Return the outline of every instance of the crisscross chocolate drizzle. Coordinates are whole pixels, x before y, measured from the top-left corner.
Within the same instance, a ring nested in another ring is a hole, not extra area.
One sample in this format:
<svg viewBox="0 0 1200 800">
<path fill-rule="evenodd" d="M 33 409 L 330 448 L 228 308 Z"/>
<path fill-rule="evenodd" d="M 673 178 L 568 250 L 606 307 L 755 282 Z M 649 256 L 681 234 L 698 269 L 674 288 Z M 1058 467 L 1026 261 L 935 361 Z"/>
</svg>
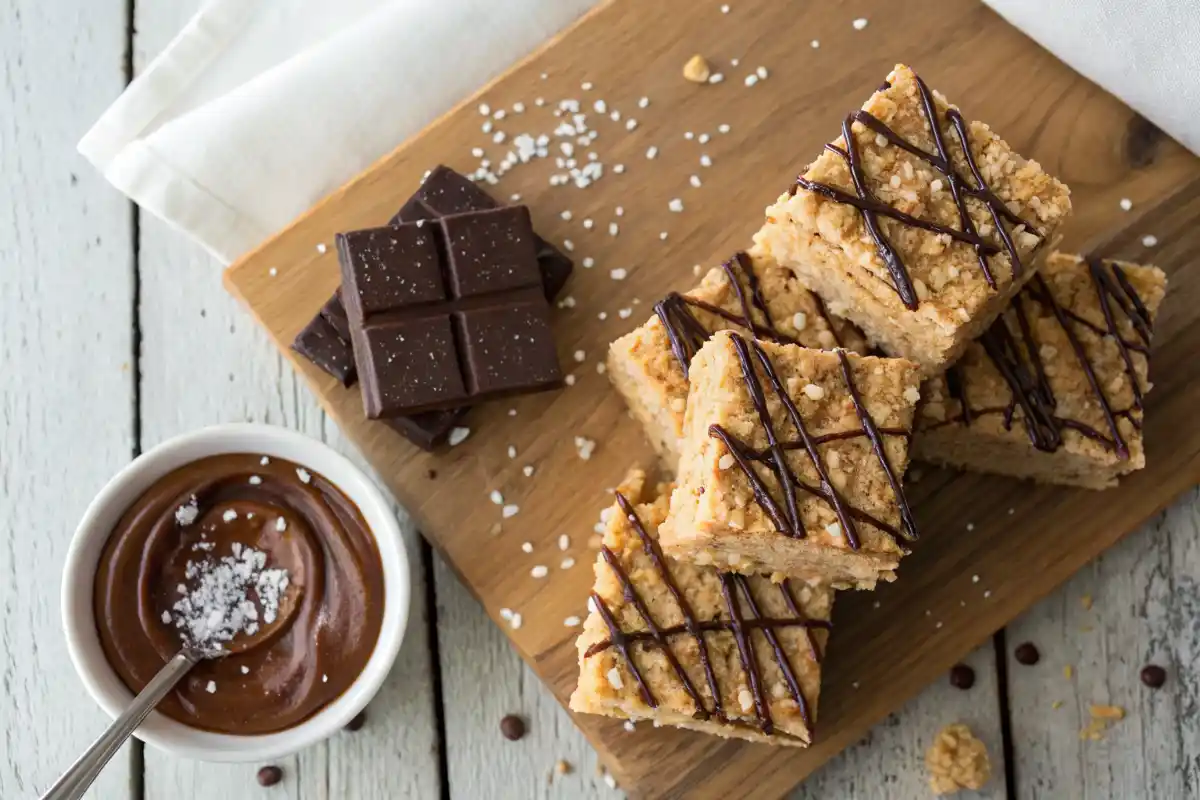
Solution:
<svg viewBox="0 0 1200 800">
<path fill-rule="evenodd" d="M 799 738 L 775 729 L 763 685 L 764 680 L 751 639 L 752 631 L 760 632 L 772 650 L 775 660 L 806 727 L 811 731 L 813 727 L 809 704 L 801 689 L 799 680 L 777 634 L 780 629 L 799 627 L 805 631 L 811 658 L 819 664 L 821 656 L 811 629 L 832 629 L 828 621 L 807 619 L 797 604 L 788 580 L 776 585 L 791 616 L 783 618 L 764 617 L 745 576 L 732 573 L 719 573 L 727 617 L 700 621 L 676 583 L 655 538 L 650 535 L 632 505 L 619 491 L 616 495 L 618 505 L 641 542 L 643 551 L 670 592 L 684 621 L 681 626 L 659 627 L 617 557 L 608 546 L 602 546 L 601 553 L 620 583 L 624 599 L 636 610 L 646 627 L 644 631 L 623 631 L 599 593 L 591 593 L 592 604 L 609 631 L 609 638 L 595 643 L 585 651 L 584 657 L 589 658 L 611 647 L 620 653 L 637 682 L 642 699 L 649 707 L 658 708 L 658 703 L 633 655 L 633 644 L 659 649 L 695 706 L 694 717 L 703 720 L 714 718 L 725 724 L 737 726 L 744 724 L 739 718 L 729 716 L 723 704 L 722 692 L 710 654 L 706 633 L 729 633 L 733 635 L 753 700 L 757 726 L 764 734 Z M 710 708 L 676 655 L 669 641 L 677 636 L 688 636 L 695 640 L 705 681 L 712 704 Z M 742 610 L 743 603 L 752 616 L 747 619 Z"/>
<path fill-rule="evenodd" d="M 910 437 L 909 430 L 878 427 L 863 403 L 853 379 L 848 359 L 842 349 L 835 350 L 846 386 L 862 428 L 818 437 L 810 435 L 796 405 L 788 393 L 768 355 L 757 342 L 732 334 L 731 338 L 738 356 L 745 384 L 768 442 L 766 450 L 755 451 L 717 424 L 709 428 L 710 436 L 723 442 L 739 468 L 745 473 L 757 502 L 779 532 L 793 538 L 804 538 L 806 534 L 796 493 L 796 489 L 823 499 L 834 510 L 851 549 L 858 550 L 861 544 L 855 521 L 865 522 L 887 534 L 907 553 L 906 542 L 918 538 L 916 524 L 898 476 L 887 458 L 883 435 Z M 869 440 L 892 489 L 900 514 L 902 530 L 850 505 L 832 484 L 817 447 L 822 442 L 864 436 Z M 763 387 L 755 369 L 755 362 L 761 368 L 798 436 L 798 441 L 782 441 L 769 412 Z M 787 462 L 787 450 L 806 449 L 821 482 L 817 487 L 804 483 Z M 783 496 L 783 509 L 753 466 L 754 462 L 764 463 L 773 474 Z"/>
<path fill-rule="evenodd" d="M 893 286 L 907 309 L 914 310 L 919 307 L 919 299 L 910 275 L 900 255 L 884 233 L 878 217 L 887 217 L 908 226 L 947 236 L 956 241 L 971 245 L 975 250 L 981 271 L 992 290 L 998 287 L 987 257 L 1000 253 L 1001 247 L 980 236 L 968 212 L 967 198 L 978 201 L 988 209 L 1003 247 L 1009 257 L 1014 278 L 1023 269 L 1011 232 L 1004 224 L 1021 225 L 1040 238 L 1045 238 L 1033 225 L 1012 212 L 987 185 L 971 151 L 967 126 L 958 110 L 949 107 L 945 114 L 973 180 L 968 180 L 956 169 L 942 129 L 933 95 L 920 77 L 914 75 L 920 95 L 923 115 L 928 124 L 935 152 L 927 151 L 901 136 L 879 119 L 862 109 L 849 115 L 841 123 L 844 148 L 832 143 L 826 145 L 825 149 L 840 156 L 846 163 L 854 186 L 854 193 L 800 176 L 790 190 L 791 196 L 800 188 L 819 194 L 831 200 L 857 208 L 881 258 L 893 279 Z M 877 199 L 867 185 L 852 130 L 855 121 L 894 145 L 921 159 L 945 178 L 960 217 L 961 230 L 910 215 Z M 885 83 L 880 90 L 886 90 L 891 84 Z"/>
<path fill-rule="evenodd" d="M 1133 352 L 1148 357 L 1153 324 L 1145 304 L 1119 265 L 1090 256 L 1085 261 L 1105 322 L 1102 327 L 1059 305 L 1043 276 L 1037 274 L 1014 299 L 1010 314 L 1003 315 L 979 339 L 986 353 L 1011 390 L 1012 397 L 1007 406 L 971 409 L 967 393 L 968 387 L 960 367 L 952 367 L 947 373 L 948 393 L 960 402 L 961 414 L 931 427 L 958 422 L 969 426 L 975 418 L 990 414 L 1003 414 L 1005 429 L 1011 429 L 1018 410 L 1033 447 L 1051 453 L 1062 447 L 1064 430 L 1073 430 L 1115 452 L 1123 460 L 1131 455 L 1116 421 L 1123 416 L 1136 428 L 1140 428 L 1144 391 L 1134 366 Z M 1028 302 L 1036 302 L 1053 314 L 1071 345 L 1074 354 L 1105 417 L 1107 434 L 1082 422 L 1057 415 L 1057 400 L 1050 385 L 1039 345 L 1034 338 L 1026 307 Z M 1107 397 L 1075 327 L 1081 326 L 1101 337 L 1113 339 L 1120 352 L 1134 399 L 1130 408 L 1115 411 Z M 1123 314 L 1139 339 L 1131 342 L 1122 336 L 1113 306 Z M 1015 321 L 1015 330 L 1007 319 L 1010 315 Z"/>
<path fill-rule="evenodd" d="M 751 259 L 745 251 L 738 251 L 734 257 L 721 265 L 728 281 L 738 300 L 742 313 L 738 315 L 713 304 L 675 292 L 670 293 L 653 307 L 668 337 L 672 351 L 686 379 L 691 359 L 713 333 L 698 320 L 691 309 L 697 308 L 720 317 L 733 324 L 749 331 L 754 337 L 779 343 L 801 344 L 798 340 L 786 334 L 775 325 L 761 292 Z M 841 341 L 823 302 L 819 296 L 808 290 L 820 315 L 834 339 L 835 344 L 841 347 Z M 760 320 L 754 319 L 756 309 Z"/>
</svg>

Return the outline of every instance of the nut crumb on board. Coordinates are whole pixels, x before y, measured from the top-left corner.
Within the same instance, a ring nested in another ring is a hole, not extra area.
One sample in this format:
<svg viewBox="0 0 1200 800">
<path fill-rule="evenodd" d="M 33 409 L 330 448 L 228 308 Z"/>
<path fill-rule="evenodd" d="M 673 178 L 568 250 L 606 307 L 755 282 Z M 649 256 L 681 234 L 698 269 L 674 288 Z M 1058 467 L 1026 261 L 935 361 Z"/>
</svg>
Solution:
<svg viewBox="0 0 1200 800">
<path fill-rule="evenodd" d="M 711 67 L 703 56 L 696 54 L 691 57 L 685 64 L 683 68 L 683 76 L 689 81 L 696 83 L 703 83 L 707 82 L 711 74 Z"/>
<path fill-rule="evenodd" d="M 926 753 L 926 765 L 930 775 L 930 787 L 936 795 L 953 794 L 964 788 L 975 790 L 982 788 L 990 777 L 991 765 L 984 743 L 974 736 L 966 724 L 956 723 L 947 726 L 938 733 L 937 737 Z"/>
</svg>

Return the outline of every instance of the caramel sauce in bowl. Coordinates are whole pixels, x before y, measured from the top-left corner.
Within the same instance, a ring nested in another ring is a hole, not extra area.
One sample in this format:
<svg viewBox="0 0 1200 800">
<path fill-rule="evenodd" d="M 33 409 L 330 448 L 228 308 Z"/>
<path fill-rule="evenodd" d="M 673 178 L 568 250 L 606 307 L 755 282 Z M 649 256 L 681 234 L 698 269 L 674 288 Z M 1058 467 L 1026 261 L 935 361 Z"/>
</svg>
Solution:
<svg viewBox="0 0 1200 800">
<path fill-rule="evenodd" d="M 260 761 L 283 757 L 331 735 L 350 723 L 380 688 L 398 653 L 408 617 L 410 587 L 407 555 L 391 502 L 360 470 L 325 445 L 288 430 L 264 425 L 241 424 L 212 427 L 167 441 L 130 463 L 102 490 L 85 513 L 69 549 L 62 590 L 63 624 L 72 661 L 90 694 L 112 717 L 120 713 L 145 682 L 184 642 L 212 632 L 224 657 L 201 663 L 134 734 L 151 745 L 182 756 L 213 761 Z M 212 611 L 212 597 L 227 595 L 233 585 L 235 613 L 219 623 Z"/>
</svg>

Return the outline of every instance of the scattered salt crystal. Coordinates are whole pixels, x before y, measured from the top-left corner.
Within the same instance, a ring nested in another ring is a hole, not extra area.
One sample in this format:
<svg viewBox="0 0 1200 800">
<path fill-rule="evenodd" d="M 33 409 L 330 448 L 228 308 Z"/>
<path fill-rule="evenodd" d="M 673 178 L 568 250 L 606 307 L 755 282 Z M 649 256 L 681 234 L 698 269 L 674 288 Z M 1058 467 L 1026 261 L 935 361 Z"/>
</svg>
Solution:
<svg viewBox="0 0 1200 800">
<path fill-rule="evenodd" d="M 248 666 L 242 665 L 244 666 L 241 666 L 240 670 L 243 675 L 246 675 L 250 673 L 250 669 Z"/>
<path fill-rule="evenodd" d="M 491 133 L 493 129 L 493 124 L 490 119 L 485 121 L 481 125 L 481 131 L 486 134 Z"/>
<path fill-rule="evenodd" d="M 1128 198 L 1122 198 L 1119 202 L 1120 208 L 1125 211 L 1128 211 L 1132 209 L 1132 201 Z"/>
<path fill-rule="evenodd" d="M 975 527 L 974 523 L 967 523 L 966 527 L 967 531 L 973 531 Z"/>
<path fill-rule="evenodd" d="M 815 39 L 811 41 L 811 47 L 814 49 L 818 49 L 820 46 L 820 41 Z"/>
<path fill-rule="evenodd" d="M 717 72 L 711 74 L 708 79 L 708 83 L 713 84 L 717 84 L 723 82 L 724 78 L 723 73 Z"/>
<path fill-rule="evenodd" d="M 615 777 L 611 773 L 606 773 L 603 777 L 603 781 L 608 788 L 612 790 L 617 790 L 617 785 Z M 659 721 L 655 720 L 656 724 Z"/>
<path fill-rule="evenodd" d="M 579 617 L 573 615 L 565 618 L 564 622 L 564 626 L 569 627 L 576 627 L 580 625 L 581 621 Z"/>
<path fill-rule="evenodd" d="M 502 494 L 497 490 L 492 490 L 489 495 L 489 498 L 493 504 L 498 505 L 504 505 L 504 500 Z"/>
<path fill-rule="evenodd" d="M 669 233 L 666 231 L 662 231 L 659 233 L 659 237 L 661 241 L 665 241 L 668 239 Z"/>
<path fill-rule="evenodd" d="M 273 277 L 277 276 L 278 272 L 277 268 L 273 267 L 271 267 L 268 271 L 270 276 Z"/>
<path fill-rule="evenodd" d="M 161 615 L 161 619 L 164 624 L 170 624 L 172 620 L 170 612 L 164 610 Z"/>
<path fill-rule="evenodd" d="M 571 210 L 565 210 L 560 213 L 561 218 L 565 221 L 570 221 L 573 216 Z"/>
<path fill-rule="evenodd" d="M 618 317 L 622 319 L 626 319 L 630 317 L 632 313 L 632 308 L 626 307 L 618 310 Z M 598 367 L 602 366 L 602 364 L 598 364 Z"/>
<path fill-rule="evenodd" d="M 625 170 L 625 164 L 616 164 L 613 168 L 614 173 L 619 174 L 623 174 Z"/>
<path fill-rule="evenodd" d="M 508 608 L 501 608 L 499 612 L 500 617 L 505 621 L 509 621 L 512 619 L 514 614 L 512 610 Z"/>
<path fill-rule="evenodd" d="M 228 509 L 223 513 L 222 518 L 224 522 L 228 523 L 233 521 L 237 519 L 238 515 L 236 510 L 232 509 Z"/>
<path fill-rule="evenodd" d="M 726 14 L 730 13 L 730 6 L 727 4 L 723 4 L 720 8 L 721 13 Z"/>
<path fill-rule="evenodd" d="M 564 383 L 568 386 L 574 386 L 576 382 L 576 378 L 574 374 L 569 374 L 564 377 Z"/>
<path fill-rule="evenodd" d="M 328 680 L 328 675 L 323 673 L 322 678 L 322 682 L 327 684 Z"/>
<path fill-rule="evenodd" d="M 598 362 L 596 365 L 596 372 L 599 374 L 604 374 L 606 371 L 606 366 L 604 362 Z M 624 318 L 624 315 L 621 316 Z"/>
<path fill-rule="evenodd" d="M 674 198 L 668 202 L 668 208 L 671 212 L 678 213 L 682 212 L 684 208 L 682 200 L 679 198 Z"/>
<path fill-rule="evenodd" d="M 643 97 L 639 99 L 638 103 L 638 107 L 644 109 L 650 105 L 650 101 L 648 97 L 643 96 Z"/>
<path fill-rule="evenodd" d="M 287 523 L 284 517 L 281 516 L 276 519 L 275 528 L 277 532 L 284 532 L 287 528 Z"/>
<path fill-rule="evenodd" d="M 205 688 L 205 691 L 210 694 L 215 694 L 217 687 L 215 681 L 209 680 Z"/>
<path fill-rule="evenodd" d="M 506 519 L 515 516 L 519 511 L 519 506 L 513 504 L 509 504 L 502 507 L 502 517 Z"/>
<path fill-rule="evenodd" d="M 263 456 L 260 460 L 260 465 L 267 466 L 270 462 L 270 458 L 267 456 Z"/>
<path fill-rule="evenodd" d="M 576 350 L 573 355 L 575 361 L 581 363 L 585 360 L 586 356 L 585 351 L 581 350 Z"/>
<path fill-rule="evenodd" d="M 756 74 L 751 74 L 746 76 L 744 80 L 744 84 L 748 87 L 752 87 L 757 83 L 759 79 Z"/>
<path fill-rule="evenodd" d="M 525 465 L 522 469 L 523 474 L 527 477 L 532 477 L 534 473 L 535 469 L 532 465 Z"/>
<path fill-rule="evenodd" d="M 487 116 L 491 114 L 491 108 L 485 103 L 481 103 L 478 107 L 479 114 L 483 116 Z"/>
<path fill-rule="evenodd" d="M 506 116 L 506 111 L 503 109 L 497 109 L 492 116 L 496 120 L 503 120 Z"/>
<path fill-rule="evenodd" d="M 862 30 L 866 28 L 868 24 L 868 20 L 865 18 L 857 18 L 852 23 L 855 30 Z"/>
<path fill-rule="evenodd" d="M 311 473 L 302 467 L 296 468 L 296 473 L 299 479 L 302 483 L 309 484 L 312 479 Z"/>
<path fill-rule="evenodd" d="M 595 262 L 594 258 L 589 256 L 584 258 L 582 264 L 584 268 L 590 268 L 594 267 Z"/>
<path fill-rule="evenodd" d="M 650 146 L 646 152 L 646 159 L 652 159 L 656 158 L 659 149 L 655 146 Z"/>
<path fill-rule="evenodd" d="M 569 549 L 570 540 L 567 534 L 561 534 L 558 539 L 558 545 L 560 550 L 565 551 Z"/>
<path fill-rule="evenodd" d="M 980 581 L 980 577 L 977 573 L 972 576 L 972 581 L 973 583 L 977 583 Z"/>
<path fill-rule="evenodd" d="M 623 724 L 624 730 L 628 732 L 633 732 L 635 729 L 635 725 L 631 720 L 626 720 Z"/>
<path fill-rule="evenodd" d="M 619 225 L 615 222 L 610 222 L 608 228 L 610 235 L 616 237 L 619 233 Z"/>
<path fill-rule="evenodd" d="M 508 416 L 513 417 L 517 416 L 517 410 L 515 407 L 513 408 L 508 409 Z"/>
<path fill-rule="evenodd" d="M 1158 243 L 1157 237 L 1153 235 L 1145 235 L 1141 241 L 1143 246 L 1149 248 L 1155 247 Z"/>
<path fill-rule="evenodd" d="M 506 139 L 506 135 L 504 131 L 496 131 L 493 135 L 493 142 L 499 144 L 503 143 Z"/>
<path fill-rule="evenodd" d="M 587 230 L 593 229 L 594 225 L 594 221 L 590 218 L 585 218 L 582 223 L 583 227 Z"/>
<path fill-rule="evenodd" d="M 695 135 L 693 131 L 688 131 L 684 133 L 684 138 L 689 141 L 695 139 Z"/>
<path fill-rule="evenodd" d="M 631 131 L 635 130 L 638 126 L 638 122 L 635 118 L 631 118 L 626 121 L 625 126 L 626 130 Z"/>
<path fill-rule="evenodd" d="M 524 113 L 525 109 L 525 104 L 521 102 L 517 102 L 512 105 L 512 112 L 519 114 Z"/>
<path fill-rule="evenodd" d="M 251 485 L 262 485 L 262 477 L 255 475 L 249 476 L 248 483 Z"/>
<path fill-rule="evenodd" d="M 622 114 L 617 110 L 613 110 L 609 115 L 611 120 L 615 122 L 621 120 Z"/>
<path fill-rule="evenodd" d="M 706 154 L 702 154 L 699 160 L 702 167 L 712 167 L 712 159 Z"/>
<path fill-rule="evenodd" d="M 756 67 L 756 74 L 760 79 L 764 80 L 768 78 L 769 74 L 767 69 L 762 66 Z"/>
<path fill-rule="evenodd" d="M 721 123 L 717 128 L 719 133 L 726 134 L 730 132 L 731 128 L 730 124 Z"/>
<path fill-rule="evenodd" d="M 986 590 L 983 594 L 984 599 L 990 598 L 991 594 L 991 590 Z"/>
<path fill-rule="evenodd" d="M 484 154 L 483 148 L 476 147 L 471 150 L 471 155 L 477 158 L 481 158 Z"/>
<path fill-rule="evenodd" d="M 624 214 L 624 210 L 623 206 L 616 206 L 614 210 L 614 215 L 621 218 Z"/>
<path fill-rule="evenodd" d="M 521 546 L 522 551 L 526 553 L 532 553 L 533 549 L 533 546 L 531 542 L 524 542 Z"/>
<path fill-rule="evenodd" d="M 465 427 L 453 427 L 448 437 L 448 442 L 451 447 L 456 446 L 466 440 L 470 434 L 470 429 Z"/>
<path fill-rule="evenodd" d="M 575 446 L 578 452 L 579 457 L 583 460 L 589 460 L 594 451 L 596 446 L 596 442 L 585 437 L 577 436 L 574 439 Z"/>
<path fill-rule="evenodd" d="M 548 568 L 544 565 L 537 565 L 532 568 L 530 573 L 532 578 L 539 579 L 546 577 L 548 573 Z"/>
<path fill-rule="evenodd" d="M 581 84 L 581 89 L 585 91 L 589 91 L 594 88 L 594 84 L 590 81 L 586 81 Z"/>
<path fill-rule="evenodd" d="M 627 276 L 627 270 L 623 268 L 617 268 L 610 271 L 610 275 L 611 279 L 617 281 L 624 280 Z"/>
<path fill-rule="evenodd" d="M 194 523 L 199 514 L 197 498 L 193 495 L 186 504 L 179 506 L 175 512 L 175 519 L 180 526 L 185 527 Z"/>
<path fill-rule="evenodd" d="M 507 448 L 506 452 L 509 458 L 513 459 L 516 457 L 517 453 L 516 447 L 510 444 Z"/>
<path fill-rule="evenodd" d="M 315 246 L 318 253 L 323 254 L 327 252 L 327 247 L 325 243 L 319 243 Z"/>
<path fill-rule="evenodd" d="M 697 138 L 698 144 L 707 144 L 711 140 L 711 136 L 707 133 L 703 133 Z"/>
<path fill-rule="evenodd" d="M 701 188 L 702 184 L 701 180 L 698 175 L 692 175 L 689 179 L 690 184 L 695 188 Z"/>
</svg>

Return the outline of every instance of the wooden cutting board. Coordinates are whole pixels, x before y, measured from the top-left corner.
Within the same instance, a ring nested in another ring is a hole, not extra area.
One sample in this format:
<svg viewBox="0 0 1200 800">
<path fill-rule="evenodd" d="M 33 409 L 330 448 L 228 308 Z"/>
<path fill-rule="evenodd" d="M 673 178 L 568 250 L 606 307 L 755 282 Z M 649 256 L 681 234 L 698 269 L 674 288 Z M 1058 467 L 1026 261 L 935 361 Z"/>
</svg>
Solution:
<svg viewBox="0 0 1200 800">
<path fill-rule="evenodd" d="M 775 797 L 785 792 L 982 641 L 1200 478 L 1200 361 L 1200 277 L 1195 254 L 1200 246 L 1200 162 L 1112 97 L 1080 77 L 976 2 L 822 3 L 734 0 L 728 14 L 713 0 L 613 0 L 332 195 L 227 272 L 227 282 L 301 371 L 332 416 L 362 451 L 529 663 L 564 703 L 576 683 L 576 655 L 566 617 L 583 614 L 594 555 L 585 545 L 610 488 L 633 462 L 650 463 L 652 453 L 597 366 L 609 341 L 648 319 L 651 304 L 667 291 L 692 285 L 694 264 L 712 265 L 749 241 L 766 206 L 837 131 L 842 116 L 865 99 L 898 60 L 911 64 L 931 84 L 1072 186 L 1076 210 L 1063 247 L 1158 263 L 1172 282 L 1157 329 L 1146 430 L 1149 468 L 1104 493 L 1036 487 L 1005 479 L 928 470 L 910 489 L 924 537 L 894 583 L 877 592 L 841 594 L 820 703 L 819 741 L 807 751 L 754 746 L 646 726 L 631 734 L 601 717 L 576 717 L 623 787 L 636 796 Z M 437 456 L 421 453 L 382 425 L 363 420 L 360 398 L 291 353 L 287 345 L 338 284 L 334 232 L 384 223 L 415 188 L 424 170 L 442 161 L 467 172 L 479 165 L 470 149 L 482 147 L 495 165 L 509 149 L 481 130 L 480 102 L 511 111 L 494 126 L 512 136 L 553 130 L 552 103 L 577 98 L 601 134 L 593 146 L 607 173 L 587 189 L 549 185 L 553 158 L 517 166 L 489 190 L 502 200 L 519 192 L 544 237 L 574 241 L 574 256 L 595 258 L 594 269 L 578 268 L 567 290 L 576 307 L 555 313 L 561 360 L 577 381 L 562 391 L 479 407 L 469 416 L 470 439 Z M 694 52 L 706 55 L 726 80 L 698 86 L 681 79 L 681 66 Z M 565 532 L 578 565 L 563 571 L 557 540 Z M 488 497 L 493 489 L 521 510 L 508 520 Z M 498 618 L 501 607 L 521 612 L 525 624 L 515 631 Z M 589 461 L 577 455 L 576 435 L 599 443 Z M 623 120 L 597 119 L 595 100 L 621 112 Z M 748 87 L 743 78 L 762 65 L 770 77 Z M 536 563 L 550 566 L 550 577 L 536 581 L 529 572 Z M 684 201 L 683 213 L 668 212 L 669 200 Z M 623 282 L 609 277 L 615 267 L 629 270 Z"/>
</svg>

